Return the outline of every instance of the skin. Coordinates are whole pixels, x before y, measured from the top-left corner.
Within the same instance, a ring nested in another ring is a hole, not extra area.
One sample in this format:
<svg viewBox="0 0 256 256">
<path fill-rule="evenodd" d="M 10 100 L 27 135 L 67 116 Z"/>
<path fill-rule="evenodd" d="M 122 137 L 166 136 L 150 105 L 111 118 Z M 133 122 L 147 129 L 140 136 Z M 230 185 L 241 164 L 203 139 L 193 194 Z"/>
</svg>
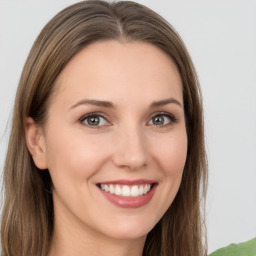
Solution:
<svg viewBox="0 0 256 256">
<path fill-rule="evenodd" d="M 187 138 L 183 106 L 182 83 L 176 67 L 169 57 L 159 49 L 147 43 L 137 42 L 100 41 L 89 45 L 71 59 L 58 78 L 55 87 L 55 92 L 48 110 L 48 120 L 43 128 L 38 127 L 30 117 L 26 122 L 26 138 L 28 147 L 38 168 L 43 169 L 49 169 L 53 183 L 53 194 L 55 217 L 53 244 L 50 255 L 72 255 L 137 256 L 141 255 L 147 234 L 161 218 L 171 204 L 179 188 L 186 159 L 187 149 Z M 157 184 L 156 190 L 150 202 L 140 208 L 123 208 L 115 205 L 106 199 L 96 184 L 121 179 L 131 180 L 142 179 L 154 180 Z M 103 115 L 98 126 L 90 126 L 87 119 L 81 121 L 81 117 L 92 112 L 98 112 Z M 112 102 L 113 107 L 97 106 L 90 104 L 76 104 L 87 99 Z M 152 107 L 152 103 L 162 101 L 167 99 L 173 99 L 168 103 Z M 161 111 L 162 124 L 153 122 L 154 118 Z M 174 122 L 172 116 L 176 118 Z"/>
</svg>

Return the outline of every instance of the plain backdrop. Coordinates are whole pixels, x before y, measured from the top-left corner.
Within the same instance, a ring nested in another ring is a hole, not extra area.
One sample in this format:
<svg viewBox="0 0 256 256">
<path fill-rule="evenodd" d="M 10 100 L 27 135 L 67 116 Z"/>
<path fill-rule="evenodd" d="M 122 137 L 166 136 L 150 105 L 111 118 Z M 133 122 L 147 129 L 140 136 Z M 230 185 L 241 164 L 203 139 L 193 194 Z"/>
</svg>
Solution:
<svg viewBox="0 0 256 256">
<path fill-rule="evenodd" d="M 137 2 L 144 4 L 156 11 L 169 21 L 177 30 L 185 42 L 197 69 L 204 97 L 206 138 L 209 163 L 209 189 L 207 203 L 207 213 L 209 252 L 233 242 L 241 242 L 256 236 L 256 1 L 217 0 L 213 1 L 157 0 L 142 0 Z M 22 0 L 0 0 L 0 172 L 2 172 L 8 139 L 10 120 L 16 89 L 23 65 L 34 40 L 42 28 L 51 17 L 68 5 L 77 2 L 73 0 L 30 1 Z"/>
</svg>

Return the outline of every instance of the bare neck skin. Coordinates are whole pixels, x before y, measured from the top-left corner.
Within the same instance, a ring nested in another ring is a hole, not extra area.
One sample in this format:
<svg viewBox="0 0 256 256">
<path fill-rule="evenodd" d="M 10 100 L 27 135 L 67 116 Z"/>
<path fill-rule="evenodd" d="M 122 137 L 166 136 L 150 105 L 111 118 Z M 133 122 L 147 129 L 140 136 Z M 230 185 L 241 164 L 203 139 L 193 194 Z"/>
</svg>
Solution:
<svg viewBox="0 0 256 256">
<path fill-rule="evenodd" d="M 96 256 L 142 256 L 144 241 L 140 242 L 136 241 L 132 241 L 128 242 L 128 241 L 117 240 L 107 241 L 103 239 L 96 242 L 95 239 L 89 241 L 85 238 L 79 238 L 75 239 L 66 237 L 66 239 L 59 241 L 55 238 L 54 242 L 57 241 L 53 245 L 51 250 L 49 256 L 81 256 L 85 255 Z"/>
<path fill-rule="evenodd" d="M 140 238 L 127 240 L 129 239 L 121 240 L 123 239 L 112 238 L 105 236 L 83 224 L 83 223 L 76 219 L 76 220 L 70 216 L 60 214 L 55 222 L 53 239 L 52 244 L 50 251 L 49 256 L 83 256 L 87 255 L 94 256 L 142 256 L 144 246 L 146 238 L 146 236 Z M 67 222 L 72 225 L 66 225 Z"/>
</svg>

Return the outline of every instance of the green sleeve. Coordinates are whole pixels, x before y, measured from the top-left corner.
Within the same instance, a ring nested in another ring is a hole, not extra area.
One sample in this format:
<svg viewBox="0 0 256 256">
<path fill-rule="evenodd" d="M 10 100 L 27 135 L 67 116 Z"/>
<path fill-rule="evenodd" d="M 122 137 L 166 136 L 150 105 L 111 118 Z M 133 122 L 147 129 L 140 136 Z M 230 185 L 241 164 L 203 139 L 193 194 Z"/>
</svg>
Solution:
<svg viewBox="0 0 256 256">
<path fill-rule="evenodd" d="M 243 243 L 237 244 L 232 244 L 226 247 L 219 249 L 211 254 L 209 255 L 212 256 L 256 256 L 256 238 L 253 239 Z"/>
</svg>

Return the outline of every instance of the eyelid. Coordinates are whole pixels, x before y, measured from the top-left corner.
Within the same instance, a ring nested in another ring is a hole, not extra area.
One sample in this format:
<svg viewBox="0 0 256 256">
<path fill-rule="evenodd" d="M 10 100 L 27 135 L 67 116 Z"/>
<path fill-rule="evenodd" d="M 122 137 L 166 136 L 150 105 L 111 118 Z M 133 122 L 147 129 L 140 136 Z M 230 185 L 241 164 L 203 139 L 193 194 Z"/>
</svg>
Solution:
<svg viewBox="0 0 256 256">
<path fill-rule="evenodd" d="M 107 126 L 111 126 L 112 124 L 104 113 L 100 112 L 91 112 L 84 115 L 79 118 L 79 121 L 81 124 L 90 128 L 97 129 L 103 128 Z M 164 127 L 171 126 L 178 122 L 178 120 L 175 115 L 168 112 L 159 111 L 161 112 L 156 112 L 150 115 L 149 120 L 147 123 L 147 126 L 154 126 L 158 128 Z M 96 116 L 104 118 L 108 124 L 104 125 L 100 125 L 94 126 L 86 124 L 84 122 L 85 119 L 90 117 L 92 116 Z M 160 115 L 168 117 L 170 120 L 171 121 L 167 124 L 160 125 L 148 124 L 152 119 L 153 117 L 157 116 Z"/>
<path fill-rule="evenodd" d="M 149 126 L 151 126 L 151 125 L 156 127 L 159 128 L 164 127 L 171 126 L 178 122 L 178 120 L 175 115 L 168 112 L 167 112 L 159 111 L 161 112 L 156 112 L 150 116 L 148 123 L 149 122 L 151 121 L 153 117 L 160 115 L 165 116 L 169 118 L 170 118 L 171 121 L 167 124 L 159 125 L 150 124 Z"/>
<path fill-rule="evenodd" d="M 100 112 L 91 112 L 89 113 L 88 113 L 84 115 L 79 118 L 79 121 L 81 124 L 90 128 L 97 129 L 99 129 L 103 127 L 112 125 L 111 123 L 106 116 L 106 115 Z M 88 118 L 94 116 L 96 116 L 104 118 L 108 124 L 106 125 L 104 125 L 92 126 L 84 123 L 84 121 L 87 117 Z"/>
</svg>

